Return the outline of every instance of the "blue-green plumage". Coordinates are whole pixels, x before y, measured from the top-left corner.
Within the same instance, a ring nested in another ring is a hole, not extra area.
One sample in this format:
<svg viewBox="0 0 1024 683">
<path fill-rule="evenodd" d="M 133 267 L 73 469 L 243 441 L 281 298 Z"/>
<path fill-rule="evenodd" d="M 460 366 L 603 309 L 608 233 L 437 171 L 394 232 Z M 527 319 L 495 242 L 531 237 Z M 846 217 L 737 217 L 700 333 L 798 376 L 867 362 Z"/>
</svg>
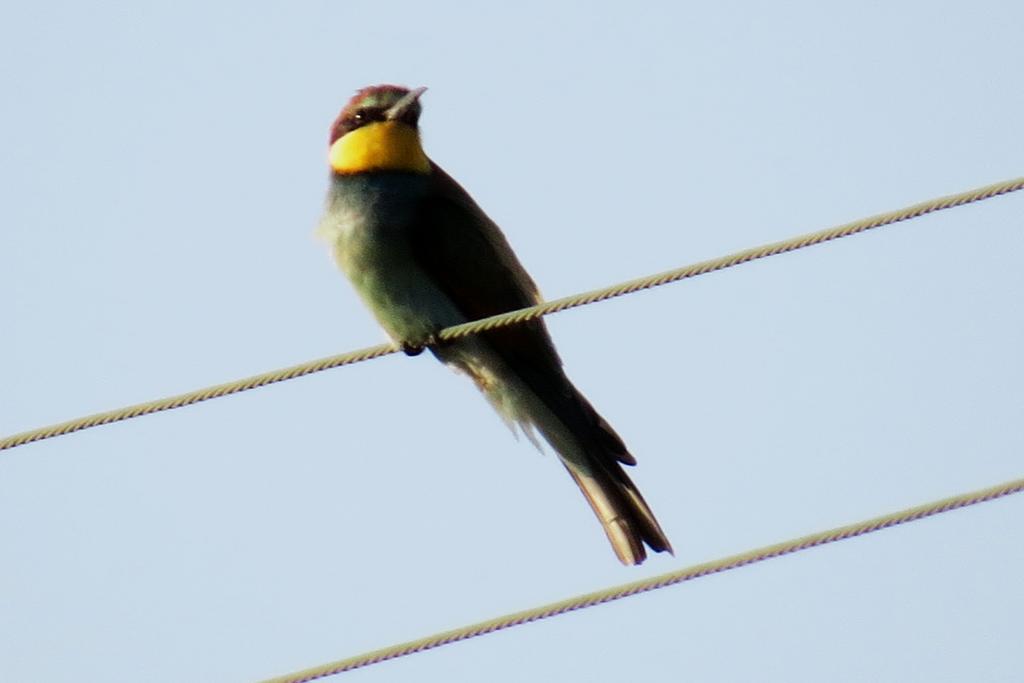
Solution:
<svg viewBox="0 0 1024 683">
<path fill-rule="evenodd" d="M 386 85 L 362 90 L 341 113 L 331 132 L 333 172 L 319 233 L 330 243 L 336 261 L 389 335 L 408 349 L 427 345 L 439 360 L 469 375 L 508 424 L 520 427 L 532 440 L 535 429 L 548 441 L 597 514 L 619 559 L 628 565 L 644 561 L 646 545 L 656 551 L 672 551 L 669 543 L 642 496 L 620 466 L 636 464 L 621 439 L 568 380 L 542 319 L 436 344 L 434 334 L 446 327 L 539 303 L 539 292 L 499 229 L 456 181 L 425 157 L 414 134 L 419 114 L 418 92 Z"/>
<path fill-rule="evenodd" d="M 379 172 L 333 176 L 324 215 L 318 232 L 330 240 L 336 261 L 380 323 L 394 340 L 409 344 L 421 344 L 440 329 L 464 321 L 456 308 L 417 263 L 414 253 L 414 236 L 412 232 L 418 210 L 429 188 L 429 177 L 422 174 L 398 171 Z"/>
</svg>

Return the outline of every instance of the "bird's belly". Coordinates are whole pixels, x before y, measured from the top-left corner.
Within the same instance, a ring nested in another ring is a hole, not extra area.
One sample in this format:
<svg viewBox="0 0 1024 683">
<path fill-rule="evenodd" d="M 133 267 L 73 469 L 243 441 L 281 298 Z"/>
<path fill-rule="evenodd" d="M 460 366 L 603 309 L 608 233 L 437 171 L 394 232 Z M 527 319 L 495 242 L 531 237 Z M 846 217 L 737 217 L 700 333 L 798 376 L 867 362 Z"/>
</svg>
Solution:
<svg viewBox="0 0 1024 683">
<path fill-rule="evenodd" d="M 391 337 L 399 342 L 419 343 L 443 327 L 462 321 L 448 299 L 421 270 L 401 244 L 394 244 L 384 235 L 361 235 L 345 240 L 337 256 L 342 267 L 365 302 Z"/>
<path fill-rule="evenodd" d="M 450 300 L 423 271 L 416 262 L 406 235 L 407 218 L 396 212 L 393 203 L 388 211 L 367 211 L 358 207 L 333 211 L 331 224 L 322 225 L 320 231 L 331 243 L 335 260 L 351 281 L 356 290 L 382 326 L 395 341 L 414 344 L 422 343 L 442 328 L 466 321 Z"/>
</svg>

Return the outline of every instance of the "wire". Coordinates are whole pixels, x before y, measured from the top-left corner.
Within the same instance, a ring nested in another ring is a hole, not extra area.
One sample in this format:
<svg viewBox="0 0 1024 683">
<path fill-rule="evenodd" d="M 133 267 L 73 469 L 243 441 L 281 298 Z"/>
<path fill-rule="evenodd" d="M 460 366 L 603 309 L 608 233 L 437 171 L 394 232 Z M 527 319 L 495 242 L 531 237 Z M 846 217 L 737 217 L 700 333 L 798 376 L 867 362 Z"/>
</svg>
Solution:
<svg viewBox="0 0 1024 683">
<path fill-rule="evenodd" d="M 394 353 L 397 349 L 391 345 L 385 344 L 337 355 L 331 356 L 221 384 L 211 386 L 185 393 L 95 414 L 16 434 L 0 439 L 0 451 L 98 426 L 181 407 L 326 370 Z"/>
<path fill-rule="evenodd" d="M 484 331 L 509 324 L 522 322 L 553 313 L 601 301 L 725 269 L 763 258 L 793 251 L 915 218 L 931 213 L 984 200 L 1024 189 L 1024 176 L 960 193 L 934 199 L 834 227 L 747 249 L 727 255 L 585 293 L 554 300 L 537 306 L 494 316 L 448 328 L 438 335 L 440 339 L 446 340 Z"/>
<path fill-rule="evenodd" d="M 976 202 L 1024 189 L 1024 176 L 1014 179 L 935 199 L 835 227 L 752 248 L 721 257 L 580 294 L 559 299 L 539 305 L 448 328 L 438 334 L 440 340 L 449 340 L 501 326 L 522 322 L 553 313 L 724 269 L 759 259 L 800 249 L 946 209 Z M 395 345 L 385 344 L 324 358 L 165 398 L 94 414 L 13 435 L 0 439 L 0 451 L 102 425 L 181 407 L 326 370 L 394 353 L 399 349 Z"/>
<path fill-rule="evenodd" d="M 639 594 L 835 542 L 852 538 L 953 510 L 993 500 L 1024 491 L 1024 477 L 991 487 L 939 500 L 860 522 L 824 531 L 645 579 L 586 594 L 433 635 L 266 680 L 262 683 L 302 683 L 439 647 L 448 644 Z"/>
</svg>

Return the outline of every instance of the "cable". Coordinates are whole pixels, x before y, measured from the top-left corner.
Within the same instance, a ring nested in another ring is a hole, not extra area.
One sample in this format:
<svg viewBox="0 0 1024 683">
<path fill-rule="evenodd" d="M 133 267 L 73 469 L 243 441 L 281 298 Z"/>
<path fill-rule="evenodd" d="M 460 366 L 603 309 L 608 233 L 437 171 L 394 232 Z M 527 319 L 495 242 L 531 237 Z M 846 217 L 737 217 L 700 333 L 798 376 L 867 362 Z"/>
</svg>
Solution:
<svg viewBox="0 0 1024 683">
<path fill-rule="evenodd" d="M 326 370 L 394 353 L 397 349 L 388 343 L 339 355 L 331 356 L 221 384 L 211 386 L 189 392 L 91 415 L 37 429 L 19 433 L 0 439 L 0 451 L 18 446 L 132 418 L 181 407 Z"/>
<path fill-rule="evenodd" d="M 557 299 L 537 306 L 494 316 L 448 328 L 438 335 L 440 339 L 447 340 L 513 323 L 523 322 L 542 316 L 706 274 L 763 258 L 793 251 L 915 218 L 938 211 L 968 204 L 1024 189 L 1024 176 L 924 202 L 890 212 L 879 214 L 832 228 L 797 236 L 784 240 L 755 247 L 717 258 L 629 281 L 594 291 Z"/>
<path fill-rule="evenodd" d="M 262 683 L 303 683 L 490 633 L 677 584 L 838 541 L 852 538 L 953 510 L 993 500 L 1024 491 L 1024 478 L 991 487 L 943 499 L 860 522 L 828 530 L 649 578 L 582 595 L 437 634 L 266 680 Z"/>
<path fill-rule="evenodd" d="M 753 248 L 593 291 L 559 299 L 539 305 L 448 328 L 438 334 L 440 340 L 449 340 L 505 325 L 522 322 L 549 314 L 728 268 L 754 260 L 788 252 L 918 217 L 930 213 L 983 200 L 1024 189 L 1024 176 L 920 203 L 895 211 L 874 216 L 828 229 Z M 324 358 L 165 398 L 99 413 L 16 434 L 0 439 L 0 451 L 97 426 L 176 408 L 353 363 L 394 353 L 398 347 L 385 344 Z"/>
</svg>

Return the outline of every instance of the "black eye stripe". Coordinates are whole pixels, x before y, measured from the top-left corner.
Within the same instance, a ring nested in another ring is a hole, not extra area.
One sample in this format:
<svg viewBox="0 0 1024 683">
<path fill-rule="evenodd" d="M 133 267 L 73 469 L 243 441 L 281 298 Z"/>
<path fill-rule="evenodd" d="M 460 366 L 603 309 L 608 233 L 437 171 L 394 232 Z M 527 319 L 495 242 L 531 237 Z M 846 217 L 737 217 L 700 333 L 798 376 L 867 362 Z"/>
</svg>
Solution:
<svg viewBox="0 0 1024 683">
<path fill-rule="evenodd" d="M 375 121 L 383 121 L 385 118 L 385 114 L 384 110 L 375 108 L 365 108 L 356 111 L 353 115 L 353 121 L 360 125 Z"/>
</svg>

